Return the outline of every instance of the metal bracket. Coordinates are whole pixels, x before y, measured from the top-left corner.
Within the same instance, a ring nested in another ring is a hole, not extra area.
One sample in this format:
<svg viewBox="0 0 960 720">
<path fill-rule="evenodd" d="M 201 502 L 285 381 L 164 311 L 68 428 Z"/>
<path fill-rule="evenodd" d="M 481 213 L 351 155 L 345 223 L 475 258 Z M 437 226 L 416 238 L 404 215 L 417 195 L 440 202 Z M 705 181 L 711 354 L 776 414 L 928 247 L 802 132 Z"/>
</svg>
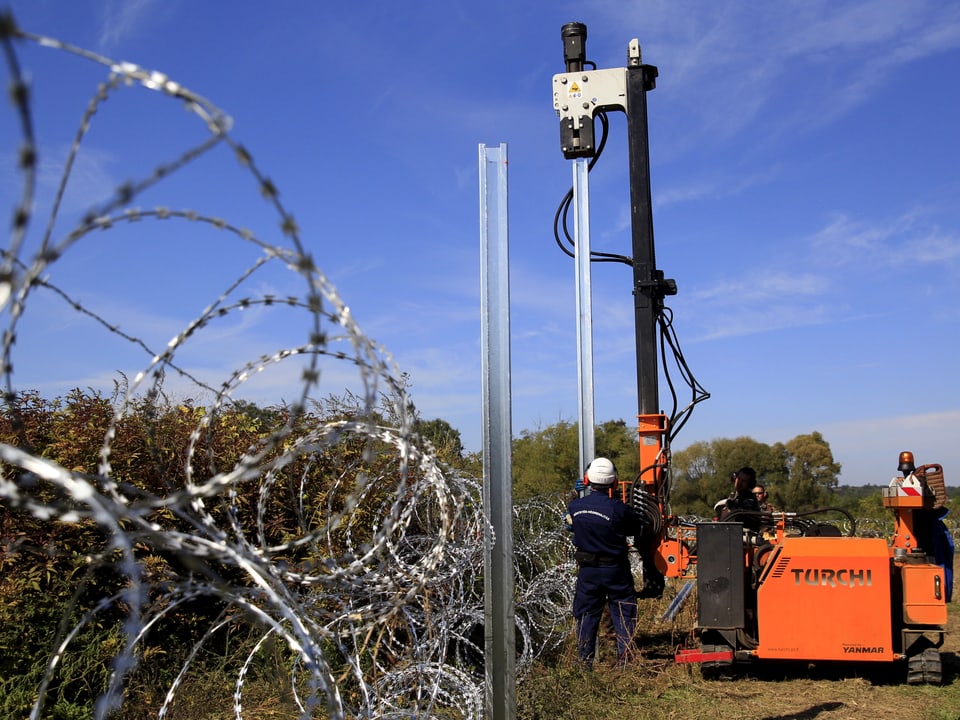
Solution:
<svg viewBox="0 0 960 720">
<path fill-rule="evenodd" d="M 596 149 L 593 125 L 593 119 L 597 112 L 604 110 L 618 110 L 626 112 L 626 70 L 622 68 L 561 73 L 553 76 L 554 108 L 561 120 L 561 148 L 566 158 L 592 157 Z"/>
</svg>

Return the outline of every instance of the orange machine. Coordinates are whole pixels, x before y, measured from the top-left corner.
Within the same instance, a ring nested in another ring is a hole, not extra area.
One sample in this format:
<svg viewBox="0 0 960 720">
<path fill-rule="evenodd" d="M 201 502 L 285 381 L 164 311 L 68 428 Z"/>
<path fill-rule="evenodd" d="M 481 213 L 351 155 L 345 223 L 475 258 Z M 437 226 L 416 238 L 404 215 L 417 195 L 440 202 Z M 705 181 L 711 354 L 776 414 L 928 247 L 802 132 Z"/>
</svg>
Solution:
<svg viewBox="0 0 960 720">
<path fill-rule="evenodd" d="M 939 650 L 943 643 L 952 574 L 934 560 L 934 544 L 952 544 L 939 520 L 946 497 L 940 465 L 914 466 L 912 453 L 900 454 L 901 476 L 883 490 L 883 504 L 893 511 L 895 521 L 892 539 L 856 537 L 852 518 L 844 536 L 836 525 L 811 521 L 809 513 L 760 513 L 760 531 L 745 529 L 758 523 L 755 516 L 751 522 L 714 522 L 695 525 L 696 553 L 677 565 L 688 575 L 695 573 L 698 596 L 697 647 L 679 649 L 677 662 L 701 662 L 707 672 L 742 662 L 789 660 L 812 662 L 904 662 L 907 683 L 940 683 L 942 674 Z M 662 565 L 668 574 L 673 574 L 671 565 Z M 690 547 L 682 542 L 669 548 Z"/>
<path fill-rule="evenodd" d="M 633 482 L 623 482 L 617 490 L 644 520 L 644 535 L 634 539 L 645 570 L 642 597 L 656 597 L 663 591 L 662 577 L 696 577 L 699 647 L 678 651 L 678 662 L 703 662 L 705 668 L 756 660 L 907 662 L 909 682 L 938 682 L 942 673 L 938 649 L 942 644 L 951 576 L 931 559 L 937 539 L 949 541 L 938 525 L 945 495 L 940 466 L 915 467 L 910 452 L 900 455 L 902 477 L 893 480 L 883 494 L 884 504 L 893 511 L 896 526 L 890 542 L 856 537 L 852 516 L 844 538 L 836 526 L 814 520 L 816 513 L 752 513 L 760 517 L 729 517 L 722 523 L 690 523 L 670 515 L 669 455 L 671 444 L 697 404 L 709 397 L 684 360 L 665 299 L 677 293 L 677 283 L 657 267 L 654 239 L 646 94 L 656 88 L 657 67 L 643 63 L 638 39 L 629 41 L 625 68 L 599 69 L 586 55 L 587 25 L 573 21 L 561 27 L 565 72 L 553 75 L 553 102 L 559 121 L 561 151 L 566 159 L 596 163 L 607 140 L 609 111 L 626 114 L 630 188 L 631 246 L 629 255 L 590 251 L 589 262 L 620 263 L 633 269 L 629 288 L 635 319 L 637 374 L 637 406 L 640 471 Z M 554 216 L 554 237 L 562 251 L 574 259 L 578 237 L 566 224 L 576 194 L 571 187 Z M 659 391 L 661 375 L 669 388 L 670 412 L 664 413 Z M 692 586 L 688 584 L 677 598 L 682 601 Z"/>
</svg>

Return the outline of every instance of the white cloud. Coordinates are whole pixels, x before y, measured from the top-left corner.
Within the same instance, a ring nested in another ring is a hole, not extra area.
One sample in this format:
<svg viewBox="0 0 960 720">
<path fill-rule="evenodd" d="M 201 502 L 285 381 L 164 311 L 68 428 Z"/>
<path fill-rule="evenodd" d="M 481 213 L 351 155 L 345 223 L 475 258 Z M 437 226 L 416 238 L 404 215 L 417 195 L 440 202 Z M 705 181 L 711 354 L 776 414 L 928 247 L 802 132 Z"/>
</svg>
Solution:
<svg viewBox="0 0 960 720">
<path fill-rule="evenodd" d="M 827 276 L 810 273 L 791 273 L 784 270 L 749 272 L 730 282 L 726 281 L 688 293 L 689 297 L 678 301 L 684 308 L 685 326 L 692 318 L 696 325 L 694 341 L 715 340 L 795 327 L 827 323 L 837 315 L 825 298 L 831 287 Z"/>
<path fill-rule="evenodd" d="M 737 196 L 756 186 L 768 184 L 780 174 L 780 168 L 775 167 L 764 171 L 757 171 L 706 178 L 702 177 L 686 183 L 655 192 L 654 197 L 655 207 L 662 208 L 681 203 L 707 199 L 714 200 Z"/>
<path fill-rule="evenodd" d="M 852 219 L 845 215 L 837 215 L 824 227 L 811 237 L 810 243 L 817 256 L 831 264 L 883 267 L 901 269 L 905 266 L 914 267 L 921 264 L 938 263 L 960 257 L 960 237 L 943 232 L 926 214 L 918 211 L 909 211 L 887 221 L 877 220 L 870 222 Z"/>
<path fill-rule="evenodd" d="M 57 214 L 72 219 L 110 199 L 119 184 L 112 173 L 117 161 L 116 156 L 108 150 L 90 147 L 84 144 L 73 160 Z M 69 150 L 66 145 L 54 148 L 41 149 L 38 160 L 37 171 L 38 196 L 36 202 L 36 213 L 45 227 L 55 199 L 63 182 Z"/>
<path fill-rule="evenodd" d="M 102 51 L 108 51 L 114 48 L 137 32 L 151 10 L 156 4 L 156 0 L 113 0 L 101 6 L 101 21 L 98 45 Z"/>
<path fill-rule="evenodd" d="M 757 272 L 746 278 L 740 277 L 733 284 L 726 282 L 693 293 L 693 300 L 716 302 L 748 306 L 804 296 L 814 296 L 822 294 L 828 288 L 828 282 L 823 276 L 810 273 L 792 274 L 785 271 L 776 270 L 767 272 Z"/>
<path fill-rule="evenodd" d="M 620 0 L 594 0 L 583 15 L 603 18 L 602 43 L 613 30 L 638 27 L 645 60 L 668 70 L 672 101 L 696 106 L 696 113 L 683 108 L 689 122 L 700 123 L 683 142 L 693 148 L 706 136 L 726 138 L 746 130 L 755 131 L 757 119 L 771 107 L 772 100 L 792 85 L 788 77 L 796 71 L 823 75 L 813 94 L 804 98 L 796 117 L 763 124 L 765 134 L 807 130 L 836 120 L 872 96 L 888 82 L 893 69 L 960 46 L 960 6 L 939 2 L 902 3 L 897 0 L 863 0 L 843 3 L 796 0 L 761 5 L 730 0 L 691 7 L 665 0 L 624 3 Z"/>
<path fill-rule="evenodd" d="M 960 256 L 960 237 L 940 229 L 930 210 L 909 210 L 891 218 L 856 219 L 844 214 L 837 214 L 810 236 L 795 243 L 796 252 L 789 250 L 780 257 L 768 259 L 759 258 L 756 266 L 745 270 L 733 279 L 690 288 L 672 304 L 681 309 L 686 327 L 693 327 L 695 341 L 713 340 L 790 328 L 841 322 L 864 317 L 877 311 L 865 298 L 887 286 L 905 281 L 904 268 L 916 279 L 924 277 L 925 282 L 911 282 L 909 295 L 918 295 L 956 275 L 956 261 Z M 951 307 L 940 286 L 938 303 L 924 306 L 926 312 L 948 313 Z M 793 267 L 812 267 L 816 271 L 796 272 Z M 908 296 L 901 296 L 900 306 L 904 307 Z"/>
</svg>

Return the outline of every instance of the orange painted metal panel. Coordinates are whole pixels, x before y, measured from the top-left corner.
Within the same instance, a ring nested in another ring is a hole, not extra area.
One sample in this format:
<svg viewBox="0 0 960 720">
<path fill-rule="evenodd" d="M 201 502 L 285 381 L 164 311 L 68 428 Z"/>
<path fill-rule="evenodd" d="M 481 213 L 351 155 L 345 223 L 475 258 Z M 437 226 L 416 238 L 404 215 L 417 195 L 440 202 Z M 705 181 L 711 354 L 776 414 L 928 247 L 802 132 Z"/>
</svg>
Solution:
<svg viewBox="0 0 960 720">
<path fill-rule="evenodd" d="M 878 538 L 832 538 L 799 537 L 785 538 L 768 559 L 757 594 L 758 642 L 756 653 L 758 658 L 836 661 L 889 661 L 894 659 L 891 602 L 891 559 L 886 541 Z"/>
<path fill-rule="evenodd" d="M 902 565 L 901 572 L 903 588 L 903 622 L 909 625 L 924 625 L 945 626 L 947 622 L 947 610 L 944 597 L 944 573 L 941 567 L 930 564 Z"/>
</svg>

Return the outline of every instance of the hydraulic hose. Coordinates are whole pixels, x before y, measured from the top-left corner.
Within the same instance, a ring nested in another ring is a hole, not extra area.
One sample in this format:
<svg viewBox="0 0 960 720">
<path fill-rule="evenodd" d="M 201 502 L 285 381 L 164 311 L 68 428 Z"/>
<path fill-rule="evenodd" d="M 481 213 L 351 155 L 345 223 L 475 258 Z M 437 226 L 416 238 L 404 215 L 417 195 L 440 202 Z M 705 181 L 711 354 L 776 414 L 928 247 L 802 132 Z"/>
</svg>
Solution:
<svg viewBox="0 0 960 720">
<path fill-rule="evenodd" d="M 630 491 L 630 504 L 634 511 L 643 521 L 645 537 L 654 537 L 659 536 L 663 528 L 663 517 L 657 499 L 643 488 L 642 483 L 634 482 Z"/>
</svg>

